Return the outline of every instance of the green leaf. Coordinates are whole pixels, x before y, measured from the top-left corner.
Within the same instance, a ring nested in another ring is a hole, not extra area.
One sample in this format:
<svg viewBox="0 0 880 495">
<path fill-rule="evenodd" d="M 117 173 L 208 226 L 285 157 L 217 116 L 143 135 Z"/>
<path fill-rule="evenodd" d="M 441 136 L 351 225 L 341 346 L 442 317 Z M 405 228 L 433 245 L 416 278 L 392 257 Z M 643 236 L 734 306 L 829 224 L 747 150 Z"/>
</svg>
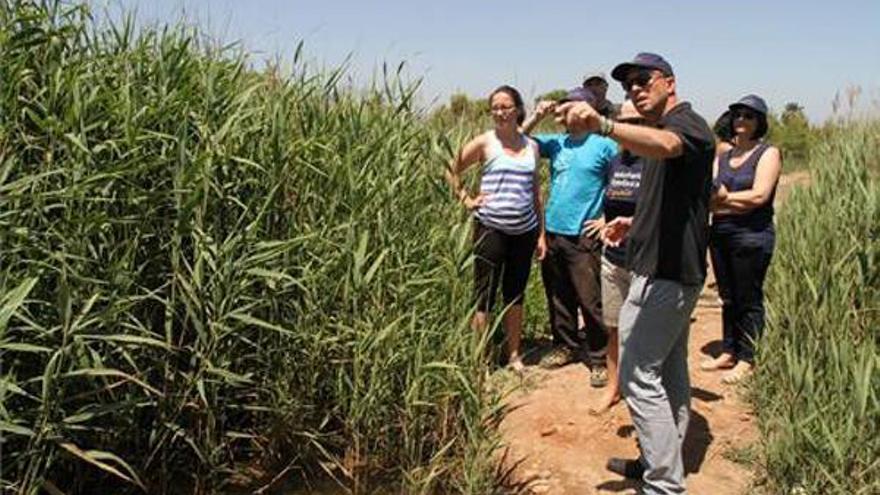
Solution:
<svg viewBox="0 0 880 495">
<path fill-rule="evenodd" d="M 144 389 L 158 396 L 163 396 L 162 392 L 139 379 L 131 375 L 115 369 L 103 368 L 90 368 L 86 369 L 80 369 L 62 374 L 61 376 L 65 378 L 69 378 L 85 376 L 92 377 L 115 377 L 124 379 L 132 382 L 138 385 Z"/>
<path fill-rule="evenodd" d="M 0 338 L 4 337 L 9 320 L 23 302 L 38 281 L 37 277 L 31 277 L 22 282 L 14 289 L 4 294 L 0 300 Z"/>
<path fill-rule="evenodd" d="M 132 468 L 123 460 L 117 456 L 109 452 L 94 450 L 83 450 L 74 444 L 69 442 L 62 442 L 57 445 L 66 451 L 83 460 L 121 479 L 134 484 L 146 491 L 146 489 Z M 109 464 L 111 461 L 127 472 L 127 474 L 123 474 L 118 468 Z"/>
<path fill-rule="evenodd" d="M 33 437 L 35 434 L 31 429 L 14 424 L 4 421 L 0 420 L 0 431 L 29 437 Z"/>
<path fill-rule="evenodd" d="M 37 345 L 18 342 L 4 342 L 0 344 L 0 350 L 12 351 L 14 352 L 37 353 L 52 353 L 53 349 Z"/>
<path fill-rule="evenodd" d="M 154 338 L 122 334 L 108 335 L 84 334 L 78 336 L 81 338 L 87 340 L 95 340 L 115 342 L 130 344 L 136 344 L 159 347 L 167 350 L 171 350 L 171 346 L 164 342 Z"/>
<path fill-rule="evenodd" d="M 228 316 L 243 323 L 274 331 L 286 335 L 295 336 L 296 334 L 292 331 L 283 327 L 265 321 L 247 314 L 237 313 L 230 313 Z"/>
</svg>

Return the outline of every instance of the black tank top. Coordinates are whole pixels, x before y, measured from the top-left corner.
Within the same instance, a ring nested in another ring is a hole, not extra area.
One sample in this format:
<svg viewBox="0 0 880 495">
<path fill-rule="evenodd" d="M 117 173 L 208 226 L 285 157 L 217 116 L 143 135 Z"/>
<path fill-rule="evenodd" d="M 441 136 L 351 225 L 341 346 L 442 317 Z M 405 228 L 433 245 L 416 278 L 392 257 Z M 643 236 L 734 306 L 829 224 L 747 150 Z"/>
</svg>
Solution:
<svg viewBox="0 0 880 495">
<path fill-rule="evenodd" d="M 773 206 L 776 190 L 776 184 L 774 184 L 773 190 L 768 200 L 758 207 L 743 213 L 733 213 L 713 216 L 713 229 L 717 232 L 727 233 L 746 232 L 757 232 L 773 228 L 773 219 L 774 211 Z M 720 157 L 718 175 L 716 180 L 730 192 L 737 192 L 751 189 L 754 183 L 757 164 L 764 153 L 770 146 L 765 143 L 761 143 L 742 164 L 735 168 L 730 167 L 730 160 L 733 150 L 729 150 Z"/>
</svg>

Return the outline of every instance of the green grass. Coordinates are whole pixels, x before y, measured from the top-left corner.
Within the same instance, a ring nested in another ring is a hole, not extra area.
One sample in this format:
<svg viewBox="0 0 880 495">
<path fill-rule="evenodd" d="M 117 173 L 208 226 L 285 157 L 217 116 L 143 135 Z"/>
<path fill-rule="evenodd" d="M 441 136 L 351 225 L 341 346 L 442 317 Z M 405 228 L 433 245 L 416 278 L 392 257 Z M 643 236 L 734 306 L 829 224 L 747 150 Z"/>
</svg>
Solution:
<svg viewBox="0 0 880 495">
<path fill-rule="evenodd" d="M 880 148 L 880 122 L 844 122 L 814 149 L 809 163 L 812 185 L 793 191 L 778 216 L 777 247 L 767 285 L 768 328 L 760 349 L 757 377 L 752 392 L 762 431 L 762 457 L 772 493 L 788 493 L 796 487 L 804 494 L 864 494 L 880 492 L 880 181 L 880 164 L 875 151 Z"/>
<path fill-rule="evenodd" d="M 206 42 L 199 32 L 177 27 L 135 30 L 133 20 L 97 28 L 84 8 L 54 1 L 4 0 L 0 7 L 0 366 L 0 492 L 32 494 L 57 488 L 67 493 L 210 493 L 255 490 L 284 473 L 290 486 L 329 476 L 355 492 L 370 493 L 380 483 L 395 493 L 488 493 L 494 490 L 493 458 L 503 374 L 486 385 L 484 345 L 467 327 L 471 306 L 470 220 L 446 191 L 441 172 L 457 146 L 487 123 L 428 114 L 412 105 L 417 89 L 392 70 L 367 89 L 347 87 L 343 70 L 316 70 L 304 65 L 299 48 L 288 69 L 256 70 L 244 54 Z M 813 186 L 792 193 L 779 215 L 777 251 L 767 289 L 769 316 L 753 393 L 763 435 L 758 457 L 773 493 L 875 493 L 880 490 L 880 306 L 880 164 L 880 127 L 875 123 L 847 123 L 825 132 L 809 155 Z M 545 335 L 546 309 L 536 264 L 527 295 L 527 336 Z"/>
<path fill-rule="evenodd" d="M 470 224 L 442 183 L 442 170 L 466 129 L 438 130 L 412 102 L 416 90 L 391 71 L 371 87 L 360 91 L 343 84 L 344 71 L 316 71 L 302 63 L 299 49 L 290 69 L 254 70 L 244 54 L 206 42 L 198 32 L 176 27 L 136 30 L 131 19 L 98 29 L 84 8 L 59 2 L 5 1 L 0 6 L 0 235 L 4 252 L 0 269 L 0 425 L 3 460 L 0 491 L 32 494 L 55 485 L 66 493 L 213 492 L 257 488 L 285 471 L 294 480 L 330 476 L 355 491 L 368 492 L 376 479 L 409 493 L 489 492 L 494 398 L 484 390 L 485 362 L 482 345 L 467 327 L 471 301 Z"/>
</svg>

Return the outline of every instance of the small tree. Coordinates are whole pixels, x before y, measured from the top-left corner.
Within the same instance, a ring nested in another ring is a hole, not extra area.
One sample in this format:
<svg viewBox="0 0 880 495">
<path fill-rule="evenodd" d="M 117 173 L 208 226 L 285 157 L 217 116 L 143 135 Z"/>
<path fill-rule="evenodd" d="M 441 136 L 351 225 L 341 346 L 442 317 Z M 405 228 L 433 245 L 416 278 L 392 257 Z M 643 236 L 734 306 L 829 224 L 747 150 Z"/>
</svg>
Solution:
<svg viewBox="0 0 880 495">
<path fill-rule="evenodd" d="M 805 114 L 802 106 L 795 102 L 788 102 L 778 118 L 772 115 L 768 116 L 770 127 L 770 140 L 783 151 L 783 155 L 786 159 L 802 161 L 808 160 L 813 139 L 813 131 Z"/>
<path fill-rule="evenodd" d="M 535 102 L 544 100 L 548 100 L 557 101 L 563 98 L 567 95 L 568 91 L 564 89 L 556 89 L 535 97 Z"/>
</svg>

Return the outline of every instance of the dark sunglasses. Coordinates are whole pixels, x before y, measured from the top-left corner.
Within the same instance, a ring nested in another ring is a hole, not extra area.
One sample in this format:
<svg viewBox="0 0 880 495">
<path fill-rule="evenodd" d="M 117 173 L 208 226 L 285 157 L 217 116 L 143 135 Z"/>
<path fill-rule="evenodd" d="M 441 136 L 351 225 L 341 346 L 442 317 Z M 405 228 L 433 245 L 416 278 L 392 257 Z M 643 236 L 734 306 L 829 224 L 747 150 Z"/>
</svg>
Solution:
<svg viewBox="0 0 880 495">
<path fill-rule="evenodd" d="M 623 91 L 630 92 L 633 86 L 637 84 L 640 88 L 644 88 L 651 82 L 653 75 L 651 71 L 644 69 L 640 69 L 631 77 L 627 77 L 622 83 Z"/>
<path fill-rule="evenodd" d="M 758 114 L 749 110 L 742 109 L 738 110 L 734 110 L 732 115 L 734 119 L 739 118 L 750 120 L 755 120 L 758 118 Z"/>
</svg>

